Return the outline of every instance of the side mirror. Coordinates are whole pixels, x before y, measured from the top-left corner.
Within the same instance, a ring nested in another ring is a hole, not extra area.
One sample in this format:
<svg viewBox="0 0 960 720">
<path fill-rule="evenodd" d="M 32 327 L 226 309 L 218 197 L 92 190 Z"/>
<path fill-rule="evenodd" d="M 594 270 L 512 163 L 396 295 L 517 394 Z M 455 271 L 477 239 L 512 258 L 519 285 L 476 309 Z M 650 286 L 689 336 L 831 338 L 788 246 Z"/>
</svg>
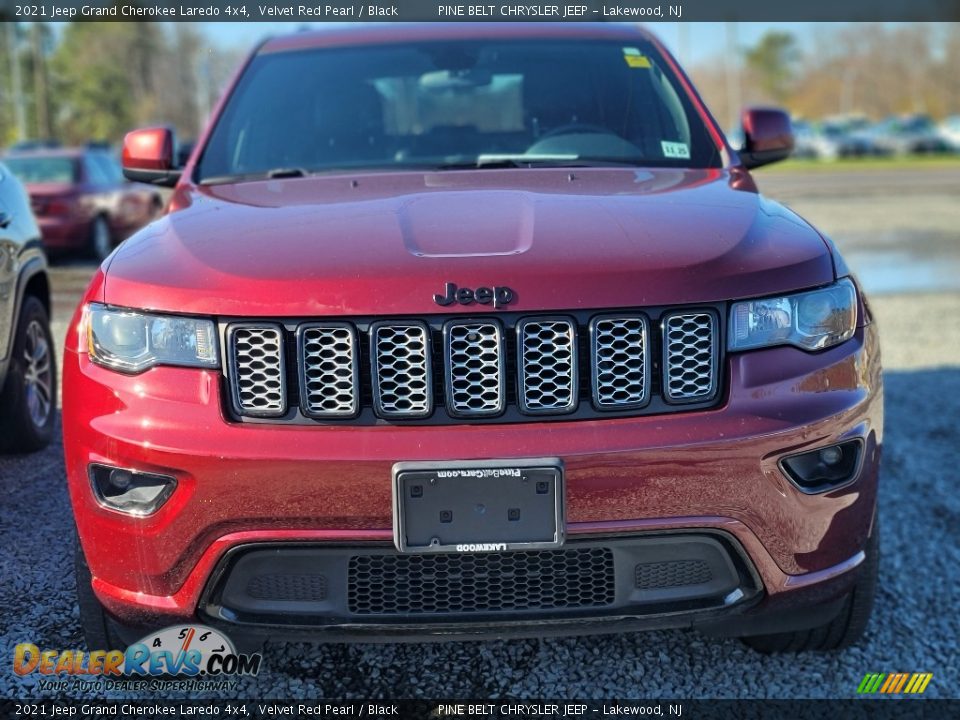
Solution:
<svg viewBox="0 0 960 720">
<path fill-rule="evenodd" d="M 782 110 L 769 108 L 749 108 L 742 113 L 742 124 L 745 143 L 739 153 L 743 165 L 749 169 L 758 167 L 782 160 L 788 157 L 794 148 L 794 138 L 789 115 Z"/>
<path fill-rule="evenodd" d="M 164 127 L 155 127 L 128 132 L 124 139 L 122 155 L 122 165 L 124 176 L 131 181 L 141 182 L 170 187 L 175 186 L 180 177 L 181 172 L 175 160 L 175 136 L 171 129 Z"/>
</svg>

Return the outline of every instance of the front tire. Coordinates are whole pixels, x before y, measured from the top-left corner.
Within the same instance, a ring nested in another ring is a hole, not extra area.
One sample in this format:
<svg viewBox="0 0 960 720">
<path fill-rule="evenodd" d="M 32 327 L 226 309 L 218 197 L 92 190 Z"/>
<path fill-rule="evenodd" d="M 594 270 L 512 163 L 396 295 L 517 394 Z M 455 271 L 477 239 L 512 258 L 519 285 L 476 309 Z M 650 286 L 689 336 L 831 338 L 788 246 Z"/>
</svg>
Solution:
<svg viewBox="0 0 960 720">
<path fill-rule="evenodd" d="M 826 651 L 843 649 L 855 644 L 864 635 L 873 607 L 879 572 L 879 530 L 876 522 L 865 551 L 866 557 L 860 571 L 860 575 L 853 589 L 844 601 L 841 611 L 834 619 L 824 625 L 807 630 L 746 637 L 742 639 L 745 644 L 757 651 L 766 654 L 783 652 Z"/>
<path fill-rule="evenodd" d="M 5 383 L 0 394 L 0 452 L 31 453 L 46 446 L 53 440 L 56 420 L 57 382 L 55 351 L 46 309 L 37 297 L 25 296 L 17 322 L 17 332 L 13 344 L 13 351 Z"/>
</svg>

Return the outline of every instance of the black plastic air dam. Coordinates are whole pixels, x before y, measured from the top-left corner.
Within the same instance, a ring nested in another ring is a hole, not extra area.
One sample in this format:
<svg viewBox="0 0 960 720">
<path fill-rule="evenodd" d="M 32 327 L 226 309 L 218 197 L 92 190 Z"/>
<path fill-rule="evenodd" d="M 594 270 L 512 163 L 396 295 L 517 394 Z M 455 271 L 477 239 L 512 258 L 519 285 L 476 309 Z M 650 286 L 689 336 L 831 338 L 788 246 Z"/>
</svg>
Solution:
<svg viewBox="0 0 960 720">
<path fill-rule="evenodd" d="M 572 540 L 556 550 L 468 553 L 401 554 L 388 544 L 345 545 L 321 544 L 260 544 L 237 547 L 221 561 L 201 604 L 201 613 L 207 617 L 236 625 L 317 627 L 344 625 L 412 624 L 513 621 L 656 614 L 728 608 L 755 598 L 762 588 L 738 543 L 724 533 L 713 531 L 682 531 L 606 539 Z"/>
</svg>

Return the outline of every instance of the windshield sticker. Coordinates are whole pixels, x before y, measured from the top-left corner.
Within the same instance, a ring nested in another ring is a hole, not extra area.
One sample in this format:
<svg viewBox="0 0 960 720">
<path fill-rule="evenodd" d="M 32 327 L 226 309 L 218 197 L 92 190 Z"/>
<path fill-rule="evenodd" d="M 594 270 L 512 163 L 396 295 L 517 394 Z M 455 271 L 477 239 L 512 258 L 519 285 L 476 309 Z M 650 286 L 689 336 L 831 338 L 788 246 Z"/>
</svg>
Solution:
<svg viewBox="0 0 960 720">
<path fill-rule="evenodd" d="M 690 152 L 688 144 L 679 142 L 661 141 L 661 146 L 664 157 L 674 159 L 690 159 Z"/>
<path fill-rule="evenodd" d="M 630 68 L 652 68 L 650 60 L 635 47 L 623 47 L 624 60 Z"/>
</svg>

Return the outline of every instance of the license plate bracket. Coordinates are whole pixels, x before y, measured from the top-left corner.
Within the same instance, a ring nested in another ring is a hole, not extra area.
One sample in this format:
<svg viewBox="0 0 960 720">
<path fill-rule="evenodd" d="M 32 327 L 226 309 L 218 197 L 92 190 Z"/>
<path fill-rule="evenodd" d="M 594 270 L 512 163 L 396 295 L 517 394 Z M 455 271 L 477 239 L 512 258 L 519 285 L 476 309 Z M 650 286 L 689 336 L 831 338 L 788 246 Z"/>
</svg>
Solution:
<svg viewBox="0 0 960 720">
<path fill-rule="evenodd" d="M 393 468 L 393 497 L 394 541 L 398 551 L 406 553 L 461 552 L 486 552 L 556 548 L 563 544 L 564 510 L 563 463 L 558 457 L 537 459 L 473 461 L 411 462 L 396 463 Z"/>
</svg>

